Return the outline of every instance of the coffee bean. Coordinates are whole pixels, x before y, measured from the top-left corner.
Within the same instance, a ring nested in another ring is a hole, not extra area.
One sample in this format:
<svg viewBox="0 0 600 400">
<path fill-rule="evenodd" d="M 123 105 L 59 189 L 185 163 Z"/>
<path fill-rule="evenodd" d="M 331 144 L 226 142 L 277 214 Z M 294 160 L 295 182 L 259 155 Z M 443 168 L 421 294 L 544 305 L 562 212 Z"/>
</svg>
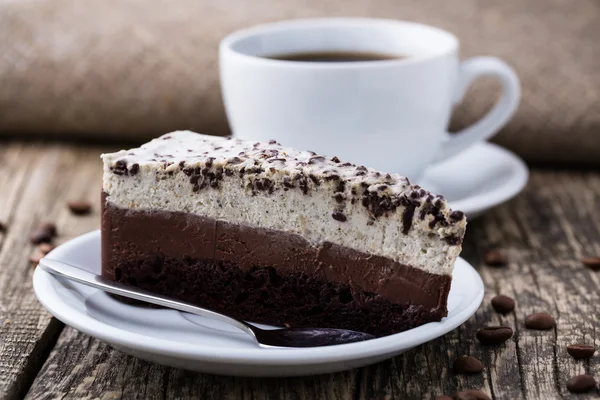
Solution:
<svg viewBox="0 0 600 400">
<path fill-rule="evenodd" d="M 526 316 L 525 321 L 525 327 L 529 329 L 540 330 L 548 330 L 553 328 L 556 324 L 555 320 L 550 314 L 543 312 L 539 312 L 541 313 L 536 313 Z"/>
<path fill-rule="evenodd" d="M 585 257 L 582 259 L 582 263 L 587 267 L 594 271 L 600 271 L 600 256 L 593 256 L 589 257 Z"/>
<path fill-rule="evenodd" d="M 582 344 L 574 344 L 567 346 L 567 351 L 573 358 L 578 359 L 590 358 L 594 355 L 595 351 L 594 346 Z"/>
<path fill-rule="evenodd" d="M 67 204 L 71 212 L 76 215 L 86 215 L 90 213 L 92 208 L 92 206 L 90 202 L 84 201 L 69 201 Z"/>
<path fill-rule="evenodd" d="M 504 254 L 500 250 L 494 249 L 490 249 L 485 253 L 484 257 L 484 261 L 486 265 L 496 267 L 502 267 L 507 265 L 508 261 Z"/>
<path fill-rule="evenodd" d="M 499 326 L 493 326 L 491 327 L 486 327 L 478 330 L 476 334 L 476 338 L 484 345 L 496 345 L 501 344 L 511 338 L 513 334 L 513 330 L 509 327 Z"/>
<path fill-rule="evenodd" d="M 41 229 L 45 230 L 53 237 L 57 236 L 57 229 L 55 224 L 51 222 L 44 222 L 38 227 Z"/>
<path fill-rule="evenodd" d="M 513 311 L 515 307 L 515 301 L 511 298 L 507 296 L 503 295 L 498 295 L 491 299 L 491 303 L 493 307 L 496 311 L 500 313 L 505 314 L 509 313 Z"/>
<path fill-rule="evenodd" d="M 1 221 L 0 222 L 0 232 L 5 232 L 6 230 L 6 224 Z"/>
<path fill-rule="evenodd" d="M 491 400 L 490 397 L 483 392 L 479 390 L 464 390 L 458 392 L 454 394 L 453 399 L 456 400 Z"/>
<path fill-rule="evenodd" d="M 30 238 L 31 243 L 33 244 L 50 243 L 57 234 L 56 226 L 52 223 L 43 223 L 33 233 Z"/>
<path fill-rule="evenodd" d="M 442 396 L 437 396 L 433 399 L 436 400 L 451 400 L 453 399 L 449 396 L 445 395 L 440 395 Z"/>
<path fill-rule="evenodd" d="M 56 247 L 49 243 L 42 243 L 38 246 L 38 250 L 44 255 L 48 254 L 51 251 Z"/>
<path fill-rule="evenodd" d="M 456 373 L 479 373 L 483 371 L 483 364 L 479 360 L 474 357 L 470 356 L 461 356 L 454 361 L 453 367 Z"/>
<path fill-rule="evenodd" d="M 567 389 L 574 393 L 582 393 L 596 388 L 596 382 L 594 377 L 590 375 L 584 375 L 578 375 L 571 378 L 567 383 Z"/>
</svg>

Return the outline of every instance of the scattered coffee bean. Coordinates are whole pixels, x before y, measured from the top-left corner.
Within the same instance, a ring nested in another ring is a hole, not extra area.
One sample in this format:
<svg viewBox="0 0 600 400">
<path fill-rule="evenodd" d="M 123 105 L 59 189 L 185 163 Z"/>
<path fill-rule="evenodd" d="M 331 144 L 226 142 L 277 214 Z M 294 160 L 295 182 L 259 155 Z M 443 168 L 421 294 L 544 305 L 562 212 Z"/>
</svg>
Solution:
<svg viewBox="0 0 600 400">
<path fill-rule="evenodd" d="M 475 373 L 479 373 L 483 371 L 483 365 L 477 358 L 470 356 L 461 356 L 454 361 L 453 369 L 454 367 L 455 372 L 466 374 Z"/>
<path fill-rule="evenodd" d="M 596 382 L 594 377 L 590 375 L 584 375 L 578 375 L 571 378 L 567 383 L 567 389 L 574 393 L 582 393 L 596 388 Z"/>
<path fill-rule="evenodd" d="M 58 233 L 57 230 L 57 228 L 55 224 L 51 222 L 44 222 L 38 227 L 47 231 L 48 231 L 51 236 L 56 237 Z"/>
<path fill-rule="evenodd" d="M 1 221 L 0 222 L 0 232 L 5 232 L 6 230 L 6 224 Z"/>
<path fill-rule="evenodd" d="M 508 261 L 504 254 L 500 250 L 494 249 L 490 249 L 485 253 L 484 257 L 484 261 L 486 265 L 496 267 L 502 267 L 507 265 Z"/>
<path fill-rule="evenodd" d="M 440 395 L 442 396 L 437 396 L 433 399 L 436 400 L 451 400 L 453 399 L 449 396 L 445 395 Z"/>
<path fill-rule="evenodd" d="M 67 204 L 71 212 L 76 215 L 86 215 L 90 213 L 92 208 L 92 206 L 90 202 L 84 201 L 69 201 Z"/>
<path fill-rule="evenodd" d="M 578 359 L 590 358 L 594 355 L 595 351 L 594 346 L 582 344 L 574 344 L 567 346 L 567 351 L 573 358 Z"/>
<path fill-rule="evenodd" d="M 490 327 L 486 327 L 478 330 L 476 334 L 476 338 L 484 345 L 497 345 L 503 343 L 512 337 L 513 333 L 512 328 L 503 326 L 494 326 Z"/>
<path fill-rule="evenodd" d="M 479 390 L 464 390 L 458 392 L 454 394 L 453 399 L 456 400 L 491 400 L 490 397 L 483 392 Z"/>
<path fill-rule="evenodd" d="M 553 328 L 556 324 L 555 320 L 550 314 L 543 312 L 539 312 L 541 313 L 536 313 L 526 316 L 525 321 L 525 327 L 529 329 L 540 330 L 548 330 Z"/>
<path fill-rule="evenodd" d="M 38 246 L 38 250 L 44 255 L 48 254 L 51 251 L 56 247 L 49 243 L 42 243 Z"/>
<path fill-rule="evenodd" d="M 600 256 L 597 256 L 593 257 L 586 257 L 582 259 L 582 263 L 587 267 L 594 271 L 600 271 Z"/>
<path fill-rule="evenodd" d="M 52 223 L 43 223 L 33 233 L 30 238 L 31 243 L 33 244 L 50 243 L 57 234 L 56 226 Z"/>
<path fill-rule="evenodd" d="M 515 307 L 515 301 L 511 298 L 507 296 L 503 295 L 498 295 L 491 299 L 491 303 L 493 307 L 496 311 L 500 313 L 505 314 L 509 313 L 513 311 Z"/>
</svg>

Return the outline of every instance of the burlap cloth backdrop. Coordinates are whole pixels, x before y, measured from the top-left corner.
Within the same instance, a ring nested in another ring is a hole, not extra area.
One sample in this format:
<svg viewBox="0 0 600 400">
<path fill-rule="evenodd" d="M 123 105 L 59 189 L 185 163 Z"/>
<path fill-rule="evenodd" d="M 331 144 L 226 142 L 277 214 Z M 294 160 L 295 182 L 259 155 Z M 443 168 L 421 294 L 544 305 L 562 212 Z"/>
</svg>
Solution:
<svg viewBox="0 0 600 400">
<path fill-rule="evenodd" d="M 227 130 L 218 83 L 217 47 L 220 38 L 236 29 L 265 21 L 316 16 L 371 16 L 411 20 L 435 25 L 452 31 L 461 39 L 463 56 L 490 55 L 501 57 L 514 66 L 523 82 L 523 99 L 517 115 L 495 140 L 519 153 L 530 161 L 593 163 L 600 165 L 600 2 L 596 0 L 504 0 L 500 1 L 448 0 L 159 0 L 0 0 L 0 133 L 23 136 L 43 135 L 50 136 L 142 140 L 177 128 L 187 128 L 207 133 L 224 134 Z M 469 94 L 466 101 L 456 112 L 452 126 L 456 128 L 473 121 L 490 105 L 497 94 L 497 87 L 489 82 L 481 82 Z"/>
</svg>

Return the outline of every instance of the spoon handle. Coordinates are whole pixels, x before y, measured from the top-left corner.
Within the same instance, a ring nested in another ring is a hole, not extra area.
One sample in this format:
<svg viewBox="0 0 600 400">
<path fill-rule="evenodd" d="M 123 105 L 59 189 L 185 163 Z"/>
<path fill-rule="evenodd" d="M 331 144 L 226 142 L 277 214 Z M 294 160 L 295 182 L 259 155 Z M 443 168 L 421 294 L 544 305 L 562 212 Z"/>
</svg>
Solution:
<svg viewBox="0 0 600 400">
<path fill-rule="evenodd" d="M 211 319 L 227 323 L 236 327 L 253 337 L 256 341 L 256 335 L 250 326 L 245 323 L 221 314 L 188 303 L 163 296 L 144 290 L 106 279 L 99 275 L 87 271 L 78 267 L 56 260 L 45 257 L 39 261 L 39 266 L 42 270 L 59 277 L 64 277 L 79 283 L 111 293 L 149 303 L 194 314 Z"/>
</svg>

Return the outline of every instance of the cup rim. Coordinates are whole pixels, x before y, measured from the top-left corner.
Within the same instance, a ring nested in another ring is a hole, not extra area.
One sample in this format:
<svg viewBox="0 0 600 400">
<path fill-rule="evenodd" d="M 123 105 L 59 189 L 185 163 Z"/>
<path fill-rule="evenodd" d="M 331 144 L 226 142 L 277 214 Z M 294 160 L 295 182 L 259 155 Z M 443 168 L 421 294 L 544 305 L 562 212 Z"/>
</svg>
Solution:
<svg viewBox="0 0 600 400">
<path fill-rule="evenodd" d="M 459 51 L 459 40 L 455 35 L 445 30 L 430 25 L 409 21 L 380 18 L 345 17 L 326 17 L 324 18 L 306 18 L 285 20 L 260 24 L 232 32 L 223 38 L 219 45 L 220 57 L 226 56 L 234 57 L 247 62 L 285 68 L 322 69 L 352 69 L 368 67 L 384 67 L 413 64 L 424 62 Z M 277 33 L 290 28 L 303 27 L 321 27 L 330 25 L 347 26 L 357 25 L 368 26 L 406 26 L 428 30 L 434 33 L 445 36 L 452 43 L 441 50 L 429 54 L 396 59 L 376 60 L 363 61 L 359 63 L 355 62 L 315 63 L 310 63 L 302 61 L 295 61 L 274 59 L 245 53 L 235 49 L 234 46 L 241 41 L 255 35 L 263 33 Z"/>
</svg>

